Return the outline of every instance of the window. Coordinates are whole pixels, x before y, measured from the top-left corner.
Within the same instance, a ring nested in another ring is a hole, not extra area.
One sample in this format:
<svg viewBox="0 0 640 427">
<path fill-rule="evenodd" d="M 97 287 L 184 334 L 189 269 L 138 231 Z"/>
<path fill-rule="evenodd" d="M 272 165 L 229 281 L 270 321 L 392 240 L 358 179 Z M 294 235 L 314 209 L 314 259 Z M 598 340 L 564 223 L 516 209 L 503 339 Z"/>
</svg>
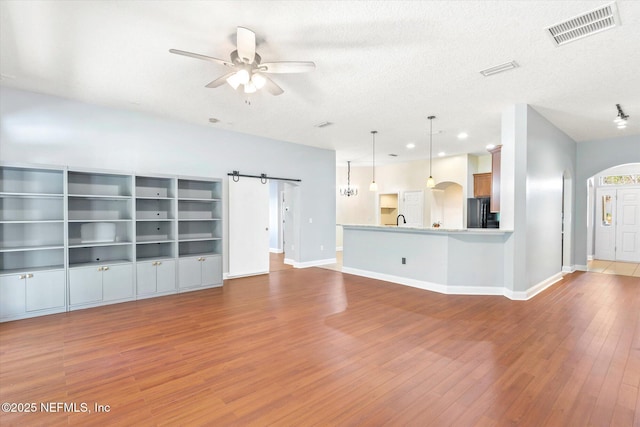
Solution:
<svg viewBox="0 0 640 427">
<path fill-rule="evenodd" d="M 601 178 L 601 185 L 640 185 L 640 174 L 630 174 L 628 175 L 619 175 L 605 176 Z"/>
</svg>

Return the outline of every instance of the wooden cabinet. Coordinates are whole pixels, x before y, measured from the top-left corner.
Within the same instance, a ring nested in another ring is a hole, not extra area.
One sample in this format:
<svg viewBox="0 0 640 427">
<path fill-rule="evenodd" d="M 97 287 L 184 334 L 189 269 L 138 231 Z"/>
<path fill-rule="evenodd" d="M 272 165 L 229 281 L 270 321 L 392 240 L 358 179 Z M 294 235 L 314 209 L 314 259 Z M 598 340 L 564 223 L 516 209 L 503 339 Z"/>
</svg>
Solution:
<svg viewBox="0 0 640 427">
<path fill-rule="evenodd" d="M 188 290 L 200 288 L 218 286 L 222 285 L 222 273 L 221 256 L 217 255 L 209 255 L 211 256 L 188 257 L 179 258 L 179 288 L 182 290 Z"/>
<path fill-rule="evenodd" d="M 500 176 L 501 160 L 501 151 L 502 145 L 500 145 L 488 151 L 492 154 L 492 178 L 491 191 L 490 212 L 495 213 L 500 211 L 500 182 L 501 174 Z"/>
<path fill-rule="evenodd" d="M 83 308 L 87 306 L 94 306 L 109 302 L 130 300 L 134 297 L 133 288 L 133 264 L 124 264 L 78 267 L 70 269 L 69 274 L 69 282 L 70 304 L 71 308 Z"/>
<path fill-rule="evenodd" d="M 55 270 L 53 271 L 38 271 L 12 274 L 0 276 L 0 320 L 12 320 L 66 311 L 65 284 L 65 270 Z"/>
<path fill-rule="evenodd" d="M 478 174 L 474 174 L 474 198 L 491 197 L 492 179 L 492 173 L 482 173 Z"/>
</svg>

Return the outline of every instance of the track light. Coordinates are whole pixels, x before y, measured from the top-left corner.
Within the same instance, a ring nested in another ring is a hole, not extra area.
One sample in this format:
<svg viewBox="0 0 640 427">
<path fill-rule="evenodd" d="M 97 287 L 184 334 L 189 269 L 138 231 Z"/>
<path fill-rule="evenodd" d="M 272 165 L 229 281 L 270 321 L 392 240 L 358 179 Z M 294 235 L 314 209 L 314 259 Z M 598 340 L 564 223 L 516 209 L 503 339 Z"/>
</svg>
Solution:
<svg viewBox="0 0 640 427">
<path fill-rule="evenodd" d="M 620 105 L 621 104 L 616 104 L 616 106 L 618 113 L 614 121 L 619 129 L 625 129 L 627 124 L 627 119 L 630 117 L 624 113 Z"/>
</svg>

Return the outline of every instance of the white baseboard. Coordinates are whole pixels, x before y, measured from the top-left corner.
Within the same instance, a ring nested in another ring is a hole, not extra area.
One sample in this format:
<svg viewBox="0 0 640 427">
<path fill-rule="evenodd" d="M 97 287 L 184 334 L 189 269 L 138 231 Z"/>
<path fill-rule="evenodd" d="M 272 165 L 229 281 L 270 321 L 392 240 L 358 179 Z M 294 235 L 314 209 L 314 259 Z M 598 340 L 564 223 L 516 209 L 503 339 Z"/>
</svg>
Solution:
<svg viewBox="0 0 640 427">
<path fill-rule="evenodd" d="M 337 252 L 343 251 L 343 246 L 337 246 L 336 249 Z"/>
<path fill-rule="evenodd" d="M 494 286 L 452 286 L 402 277 L 352 268 L 346 267 L 342 267 L 342 273 L 351 274 L 364 277 L 396 283 L 438 293 L 456 295 L 485 295 L 504 296 L 513 300 L 527 300 L 532 298 L 536 295 L 554 284 L 563 278 L 562 273 L 558 273 L 543 281 L 523 292 L 515 292 L 500 285 Z"/>
<path fill-rule="evenodd" d="M 237 274 L 231 275 L 228 273 L 224 273 L 223 275 L 223 279 L 233 279 L 238 278 L 255 276 L 260 275 L 269 274 L 269 271 L 265 271 L 263 272 L 258 272 L 241 274 Z"/>
<path fill-rule="evenodd" d="M 588 269 L 587 265 L 575 265 L 575 269 L 578 271 L 588 271 Z"/>
<path fill-rule="evenodd" d="M 289 265 L 291 265 L 295 266 L 296 262 L 294 260 L 286 258 L 284 258 L 283 263 Z"/>
<path fill-rule="evenodd" d="M 282 249 L 274 248 L 270 248 L 269 251 L 271 253 L 282 253 L 285 251 Z"/>
<path fill-rule="evenodd" d="M 588 261 L 592 261 L 594 260 L 594 256 L 592 255 L 588 255 L 587 258 Z"/>
<path fill-rule="evenodd" d="M 317 260 L 305 262 L 294 262 L 292 265 L 296 268 L 306 268 L 325 265 L 331 264 L 335 264 L 337 262 L 336 258 L 331 258 L 329 259 Z"/>
<path fill-rule="evenodd" d="M 572 266 L 563 266 L 562 268 L 562 272 L 565 273 L 572 273 L 576 271 L 576 269 L 575 265 L 570 265 Z"/>
</svg>

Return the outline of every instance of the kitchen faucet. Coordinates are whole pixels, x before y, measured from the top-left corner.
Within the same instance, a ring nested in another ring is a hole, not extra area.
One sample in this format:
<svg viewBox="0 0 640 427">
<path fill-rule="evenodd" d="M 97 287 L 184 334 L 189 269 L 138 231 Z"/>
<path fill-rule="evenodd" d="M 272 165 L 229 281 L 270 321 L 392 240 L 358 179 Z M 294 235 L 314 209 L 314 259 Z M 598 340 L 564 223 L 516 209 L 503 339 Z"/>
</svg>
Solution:
<svg viewBox="0 0 640 427">
<path fill-rule="evenodd" d="M 406 220 L 404 215 L 402 214 L 401 214 L 397 216 L 396 222 L 396 226 L 399 226 L 399 218 L 402 217 L 403 219 L 403 223 L 406 224 Z"/>
</svg>

